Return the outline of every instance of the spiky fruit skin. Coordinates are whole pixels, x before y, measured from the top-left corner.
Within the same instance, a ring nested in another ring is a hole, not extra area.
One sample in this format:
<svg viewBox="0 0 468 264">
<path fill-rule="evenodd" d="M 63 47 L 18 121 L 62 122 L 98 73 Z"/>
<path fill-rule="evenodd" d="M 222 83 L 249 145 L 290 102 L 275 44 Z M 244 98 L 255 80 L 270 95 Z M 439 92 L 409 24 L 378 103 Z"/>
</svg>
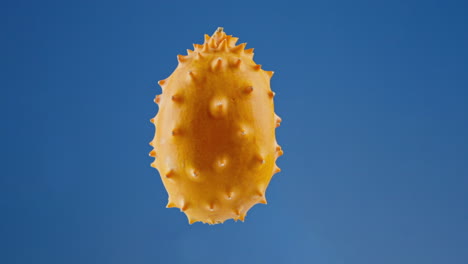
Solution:
<svg viewBox="0 0 468 264">
<path fill-rule="evenodd" d="M 228 219 L 243 220 L 248 210 L 257 203 L 266 203 L 265 192 L 273 174 L 280 172 L 275 161 L 283 153 L 275 139 L 275 129 L 281 120 L 274 112 L 273 93 L 270 88 L 270 79 L 273 73 L 262 70 L 253 60 L 253 50 L 244 50 L 245 44 L 235 46 L 236 39 L 222 32 L 217 32 L 211 37 L 206 35 L 204 45 L 194 45 L 195 49 L 186 56 L 178 56 L 179 63 L 176 69 L 167 79 L 160 81 L 163 92 L 154 99 L 159 106 L 159 112 L 153 120 L 156 127 L 155 137 L 150 144 L 155 148 L 150 154 L 156 158 L 152 165 L 159 171 L 164 185 L 169 195 L 167 207 L 178 207 L 186 214 L 190 223 L 198 221 L 211 224 L 221 223 Z"/>
</svg>

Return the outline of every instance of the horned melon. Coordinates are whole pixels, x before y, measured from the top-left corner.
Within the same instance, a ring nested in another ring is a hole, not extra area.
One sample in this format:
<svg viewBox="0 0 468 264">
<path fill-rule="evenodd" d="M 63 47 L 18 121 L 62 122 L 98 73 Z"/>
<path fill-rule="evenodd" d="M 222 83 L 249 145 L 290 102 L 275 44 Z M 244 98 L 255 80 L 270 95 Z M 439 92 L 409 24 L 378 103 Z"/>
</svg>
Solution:
<svg viewBox="0 0 468 264">
<path fill-rule="evenodd" d="M 276 159 L 284 153 L 276 141 L 275 128 L 280 125 L 281 119 L 274 112 L 273 98 L 275 94 L 270 88 L 270 82 L 273 72 L 264 70 L 253 61 L 253 49 L 245 49 L 246 43 L 235 46 L 238 39 L 223 32 L 223 28 L 219 28 L 212 36 L 205 35 L 204 45 L 194 44 L 194 50 L 189 50 L 186 56 L 178 55 L 178 65 L 174 72 L 166 79 L 159 81 L 163 93 L 156 96 L 155 101 L 159 106 L 158 114 L 151 120 L 156 126 L 155 136 L 150 143 L 153 148 L 149 155 L 155 158 L 151 166 L 156 168 L 169 195 L 167 208 L 176 207 L 185 213 L 190 224 L 199 221 L 210 224 L 222 223 L 228 219 L 244 221 L 247 211 L 257 203 L 266 204 L 265 192 L 272 176 L 281 170 L 276 166 Z"/>
</svg>

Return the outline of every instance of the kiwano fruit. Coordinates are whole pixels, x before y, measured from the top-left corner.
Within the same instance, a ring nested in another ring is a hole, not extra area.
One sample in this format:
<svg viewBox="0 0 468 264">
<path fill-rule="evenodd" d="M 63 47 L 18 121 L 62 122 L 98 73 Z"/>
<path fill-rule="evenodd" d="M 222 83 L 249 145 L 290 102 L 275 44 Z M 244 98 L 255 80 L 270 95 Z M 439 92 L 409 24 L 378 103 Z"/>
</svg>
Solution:
<svg viewBox="0 0 468 264">
<path fill-rule="evenodd" d="M 246 43 L 235 46 L 237 38 L 225 34 L 221 27 L 211 36 L 205 35 L 204 45 L 194 44 L 194 50 L 189 50 L 186 56 L 178 55 L 178 66 L 169 77 L 158 82 L 163 92 L 155 97 L 155 101 L 159 106 L 158 114 L 151 120 L 156 126 L 155 136 L 150 145 L 154 147 L 150 154 L 156 160 L 150 165 L 159 171 L 163 183 L 169 195 L 167 208 L 177 207 L 187 215 L 190 224 L 199 221 L 210 224 L 222 223 L 228 219 L 244 221 L 247 211 L 257 203 L 266 204 L 265 192 L 272 176 L 281 170 L 276 166 L 276 159 L 283 153 L 275 138 L 275 128 L 279 126 L 281 120 L 274 112 L 273 98 L 275 94 L 269 86 L 273 71 L 263 71 L 253 60 L 253 49 L 245 49 Z"/>
</svg>

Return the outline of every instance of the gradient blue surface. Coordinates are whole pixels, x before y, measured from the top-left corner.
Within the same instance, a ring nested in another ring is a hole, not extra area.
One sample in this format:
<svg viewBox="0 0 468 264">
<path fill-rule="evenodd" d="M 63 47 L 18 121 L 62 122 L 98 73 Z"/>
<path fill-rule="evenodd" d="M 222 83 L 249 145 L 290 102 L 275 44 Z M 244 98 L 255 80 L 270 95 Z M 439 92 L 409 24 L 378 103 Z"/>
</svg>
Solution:
<svg viewBox="0 0 468 264">
<path fill-rule="evenodd" d="M 2 34 L 1 51 L 2 96 L 1 100 L 2 171 L 0 179 L 0 263 L 10 264 L 97 263 L 312 263 L 387 264 L 439 263 L 468 264 L 468 5 L 466 1 L 292 1 L 283 2 L 233 1 L 189 2 L 147 1 L 10 1 L 3 3 L 0 12 Z M 278 162 L 283 171 L 274 177 L 267 192 L 268 205 L 256 205 L 243 223 L 229 221 L 222 225 L 211 226 L 200 224 L 188 225 L 186 217 L 176 209 L 165 209 L 167 195 L 148 154 L 154 129 L 149 120 L 158 110 L 152 99 L 161 91 L 156 82 L 167 77 L 177 65 L 176 55 L 203 41 L 203 34 L 210 34 L 219 26 L 256 49 L 255 61 L 275 73 L 272 82 L 277 113 L 284 119 L 276 137 L 286 153 Z"/>
</svg>

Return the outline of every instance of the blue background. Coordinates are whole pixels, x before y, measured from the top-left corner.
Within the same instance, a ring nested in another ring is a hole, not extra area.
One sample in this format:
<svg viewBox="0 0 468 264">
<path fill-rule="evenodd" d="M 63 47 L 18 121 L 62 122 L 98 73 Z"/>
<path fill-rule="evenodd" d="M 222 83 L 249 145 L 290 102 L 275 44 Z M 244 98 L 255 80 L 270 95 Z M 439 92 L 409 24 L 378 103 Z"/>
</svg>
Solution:
<svg viewBox="0 0 468 264">
<path fill-rule="evenodd" d="M 0 9 L 1 29 L 1 129 L 2 147 L 0 189 L 0 263 L 274 263 L 441 263 L 468 264 L 468 1 L 328 1 L 213 1 L 209 2 L 193 1 L 4 1 Z M 257 205 L 249 213 L 244 223 L 229 221 L 221 225 L 188 224 L 185 216 L 176 209 L 166 209 L 167 195 L 156 170 L 150 167 L 149 144 L 155 130 L 149 120 L 158 110 L 152 99 L 161 92 L 156 82 L 169 76 L 177 64 L 176 55 L 203 41 L 203 34 L 210 34 L 219 26 L 256 49 L 255 61 L 275 73 L 272 82 L 277 113 L 284 119 L 276 137 L 286 153 L 278 162 L 283 171 L 274 176 L 267 193 L 268 205 Z"/>
</svg>

